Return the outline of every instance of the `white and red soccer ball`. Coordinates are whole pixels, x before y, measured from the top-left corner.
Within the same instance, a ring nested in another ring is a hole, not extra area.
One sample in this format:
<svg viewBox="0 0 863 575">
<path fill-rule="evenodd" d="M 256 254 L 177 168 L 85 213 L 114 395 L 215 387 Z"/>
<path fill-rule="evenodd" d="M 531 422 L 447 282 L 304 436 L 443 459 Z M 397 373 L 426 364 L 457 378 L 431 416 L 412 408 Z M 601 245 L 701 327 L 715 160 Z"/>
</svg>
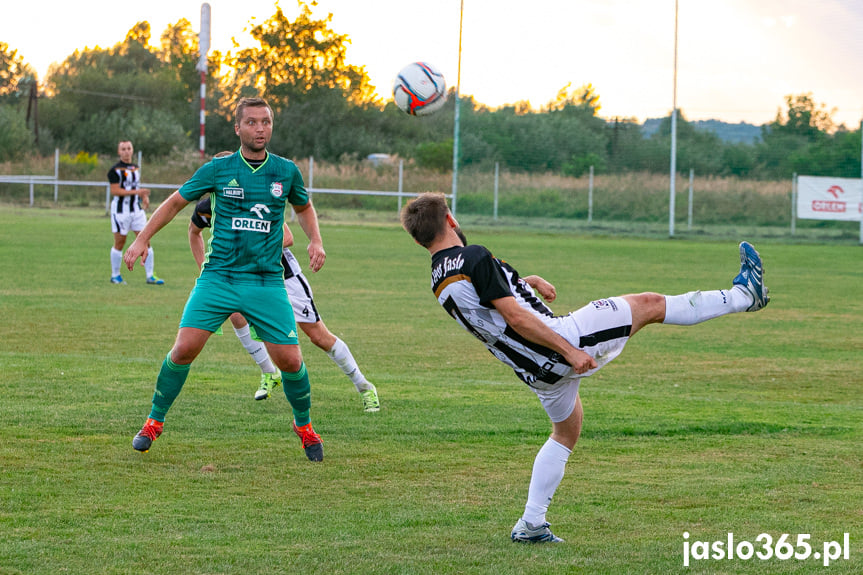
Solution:
<svg viewBox="0 0 863 575">
<path fill-rule="evenodd" d="M 394 81 L 393 90 L 394 101 L 399 108 L 410 115 L 423 116 L 429 115 L 441 109 L 446 101 L 446 84 L 444 76 L 437 68 L 426 62 L 415 62 L 403 67 Z"/>
</svg>

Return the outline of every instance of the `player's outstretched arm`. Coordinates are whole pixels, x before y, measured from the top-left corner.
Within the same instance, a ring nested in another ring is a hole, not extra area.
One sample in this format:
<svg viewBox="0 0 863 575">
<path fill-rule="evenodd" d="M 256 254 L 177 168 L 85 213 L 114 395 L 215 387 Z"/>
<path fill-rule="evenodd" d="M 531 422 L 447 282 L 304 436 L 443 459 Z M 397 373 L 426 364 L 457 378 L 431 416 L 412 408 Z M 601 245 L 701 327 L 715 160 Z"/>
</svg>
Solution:
<svg viewBox="0 0 863 575">
<path fill-rule="evenodd" d="M 138 258 L 145 262 L 148 247 L 151 239 L 155 234 L 172 220 L 189 202 L 182 197 L 176 190 L 172 195 L 167 198 L 156 210 L 144 228 L 137 236 L 133 243 L 126 251 L 123 259 L 128 269 L 132 271 Z"/>
<path fill-rule="evenodd" d="M 555 332 L 529 311 L 518 304 L 514 297 L 508 296 L 490 301 L 501 314 L 509 326 L 526 339 L 554 350 L 561 354 L 572 367 L 574 372 L 580 374 L 597 367 L 596 361 L 588 354 L 572 345 L 564 338 Z"/>
<path fill-rule="evenodd" d="M 313 272 L 317 272 L 324 265 L 326 258 L 326 254 L 324 250 L 320 233 L 316 212 L 312 204 L 311 199 L 305 206 L 294 206 L 298 221 L 309 241 L 308 251 L 310 259 L 310 268 Z"/>
<path fill-rule="evenodd" d="M 542 296 L 547 302 L 553 302 L 556 298 L 556 288 L 549 282 L 540 276 L 534 275 L 523 277 L 526 282 Z"/>
</svg>

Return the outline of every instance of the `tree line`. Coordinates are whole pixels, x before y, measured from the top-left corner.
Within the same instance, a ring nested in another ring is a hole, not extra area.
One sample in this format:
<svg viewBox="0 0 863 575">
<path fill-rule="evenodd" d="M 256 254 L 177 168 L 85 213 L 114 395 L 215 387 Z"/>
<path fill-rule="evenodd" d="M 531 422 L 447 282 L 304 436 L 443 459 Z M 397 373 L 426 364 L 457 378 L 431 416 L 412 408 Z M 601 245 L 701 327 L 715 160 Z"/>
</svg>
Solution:
<svg viewBox="0 0 863 575">
<path fill-rule="evenodd" d="M 318 19 L 307 3 L 299 0 L 300 14 L 291 21 L 277 4 L 273 15 L 250 31 L 257 45 L 224 54 L 215 51 L 208 55 L 206 145 L 208 154 L 236 147 L 232 113 L 234 101 L 243 96 L 264 96 L 274 109 L 274 134 L 270 148 L 285 157 L 314 157 L 329 161 L 349 161 L 384 152 L 411 160 L 420 166 L 444 171 L 452 169 L 454 100 L 452 92 L 445 108 L 431 117 L 411 118 L 377 96 L 364 68 L 346 63 L 348 37 L 331 29 L 332 14 Z M 16 160 L 30 154 L 52 154 L 54 149 L 114 155 L 118 139 L 129 139 L 147 156 L 166 156 L 198 148 L 199 110 L 198 38 L 189 21 L 182 18 L 162 31 L 159 48 L 152 47 L 150 23 L 140 21 L 114 47 L 77 50 L 40 80 L 14 48 L 0 42 L 0 161 Z M 526 101 L 492 110 L 468 96 L 460 98 L 460 166 L 487 169 L 497 163 L 509 170 L 581 176 L 592 166 L 596 173 L 645 171 L 664 173 L 670 165 L 671 117 L 665 118 L 658 131 L 646 137 L 635 118 L 599 118 L 600 98 L 591 84 L 573 89 L 566 85 L 552 100 L 536 111 Z M 677 166 L 681 173 L 763 179 L 785 179 L 793 173 L 859 178 L 861 171 L 861 130 L 834 125 L 831 112 L 807 94 L 785 96 L 785 105 L 755 143 L 727 143 L 711 132 L 698 130 L 678 110 L 677 133 Z"/>
</svg>

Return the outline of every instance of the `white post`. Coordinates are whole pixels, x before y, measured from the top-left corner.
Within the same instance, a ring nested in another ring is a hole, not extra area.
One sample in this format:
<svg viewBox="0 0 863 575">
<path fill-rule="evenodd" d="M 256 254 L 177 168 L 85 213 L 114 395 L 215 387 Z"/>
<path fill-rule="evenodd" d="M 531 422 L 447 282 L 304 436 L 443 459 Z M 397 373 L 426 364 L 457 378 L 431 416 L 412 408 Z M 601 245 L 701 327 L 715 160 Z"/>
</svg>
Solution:
<svg viewBox="0 0 863 575">
<path fill-rule="evenodd" d="M 208 65 L 207 56 L 210 46 L 211 18 L 211 6 L 207 3 L 201 4 L 201 29 L 199 33 L 199 47 L 200 53 L 196 68 L 200 73 L 200 112 L 199 123 L 200 127 L 199 144 L 200 157 L 203 158 L 205 154 L 205 107 L 206 85 L 206 74 L 208 70 Z"/>
<path fill-rule="evenodd" d="M 200 101 L 199 124 L 199 147 L 200 157 L 203 158 L 205 154 L 205 109 L 206 87 L 206 76 L 205 72 L 200 72 Z"/>
<path fill-rule="evenodd" d="M 689 178 L 688 201 L 688 218 L 687 229 L 691 230 L 692 226 L 693 216 L 693 188 L 694 170 L 695 169 L 691 168 Z"/>
<path fill-rule="evenodd" d="M 29 199 L 30 207 L 33 207 L 34 203 L 34 182 L 31 176 L 29 184 Z"/>
<path fill-rule="evenodd" d="M 677 118 L 676 92 L 677 84 L 677 40 L 678 18 L 678 0 L 675 0 L 674 48 L 673 99 L 673 106 L 671 120 L 671 150 L 670 173 L 670 192 L 669 215 L 669 236 L 674 237 L 675 194 L 676 166 L 676 152 Z"/>
<path fill-rule="evenodd" d="M 106 215 L 110 215 L 111 194 L 110 183 L 106 186 L 106 201 L 105 205 Z"/>
<path fill-rule="evenodd" d="M 54 178 L 55 182 L 54 185 L 54 202 L 57 203 L 58 201 L 58 187 L 57 180 L 59 180 L 59 148 L 55 148 L 54 161 Z"/>
<path fill-rule="evenodd" d="M 797 204 L 798 184 L 797 178 L 797 174 L 795 172 L 792 176 L 791 215 L 791 235 L 796 235 Z"/>
<path fill-rule="evenodd" d="M 456 86 L 454 92 L 455 98 L 454 107 L 454 132 L 453 155 L 452 197 L 451 206 L 451 211 L 454 217 L 456 213 L 458 179 L 459 150 L 460 114 L 460 104 L 459 100 L 462 41 L 463 8 L 464 0 L 461 0 L 460 9 L 459 43 L 458 52 L 458 68 Z"/>
<path fill-rule="evenodd" d="M 589 171 L 589 185 L 588 208 L 588 222 L 592 222 L 593 218 L 593 200 L 594 178 L 594 167 L 595 166 L 591 165 Z"/>
<path fill-rule="evenodd" d="M 398 178 L 398 211 L 400 214 L 402 207 L 403 181 L 403 172 L 404 160 L 400 159 L 399 163 Z"/>
<path fill-rule="evenodd" d="M 493 215 L 494 221 L 498 219 L 499 192 L 499 162 L 495 162 L 494 188 L 494 208 Z"/>
<path fill-rule="evenodd" d="M 309 156 L 309 183 L 308 188 L 313 188 L 314 186 L 313 179 L 314 181 L 314 160 L 313 156 Z"/>
</svg>

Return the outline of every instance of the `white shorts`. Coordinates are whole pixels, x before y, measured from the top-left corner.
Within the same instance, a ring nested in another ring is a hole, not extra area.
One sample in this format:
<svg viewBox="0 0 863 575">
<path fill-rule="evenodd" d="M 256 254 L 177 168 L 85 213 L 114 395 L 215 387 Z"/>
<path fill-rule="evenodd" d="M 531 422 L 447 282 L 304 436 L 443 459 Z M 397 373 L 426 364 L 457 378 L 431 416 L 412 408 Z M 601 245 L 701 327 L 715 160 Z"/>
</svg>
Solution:
<svg viewBox="0 0 863 575">
<path fill-rule="evenodd" d="M 130 231 L 140 232 L 145 226 L 147 222 L 146 212 L 139 209 L 131 212 L 127 211 L 119 213 L 111 213 L 111 224 L 113 233 L 119 233 L 124 236 L 128 235 Z"/>
<path fill-rule="evenodd" d="M 316 323 L 321 319 L 318 313 L 313 300 L 313 291 L 303 275 L 299 274 L 285 280 L 285 285 L 293 310 L 296 323 Z"/>
<path fill-rule="evenodd" d="M 576 347 L 583 350 L 596 360 L 597 367 L 585 373 L 557 383 L 547 389 L 532 388 L 552 421 L 557 422 L 565 420 L 573 412 L 581 378 L 592 375 L 622 352 L 631 332 L 632 316 L 631 309 L 627 301 L 619 296 L 594 301 L 566 316 L 556 318 L 550 325 L 556 332 Z"/>
</svg>

